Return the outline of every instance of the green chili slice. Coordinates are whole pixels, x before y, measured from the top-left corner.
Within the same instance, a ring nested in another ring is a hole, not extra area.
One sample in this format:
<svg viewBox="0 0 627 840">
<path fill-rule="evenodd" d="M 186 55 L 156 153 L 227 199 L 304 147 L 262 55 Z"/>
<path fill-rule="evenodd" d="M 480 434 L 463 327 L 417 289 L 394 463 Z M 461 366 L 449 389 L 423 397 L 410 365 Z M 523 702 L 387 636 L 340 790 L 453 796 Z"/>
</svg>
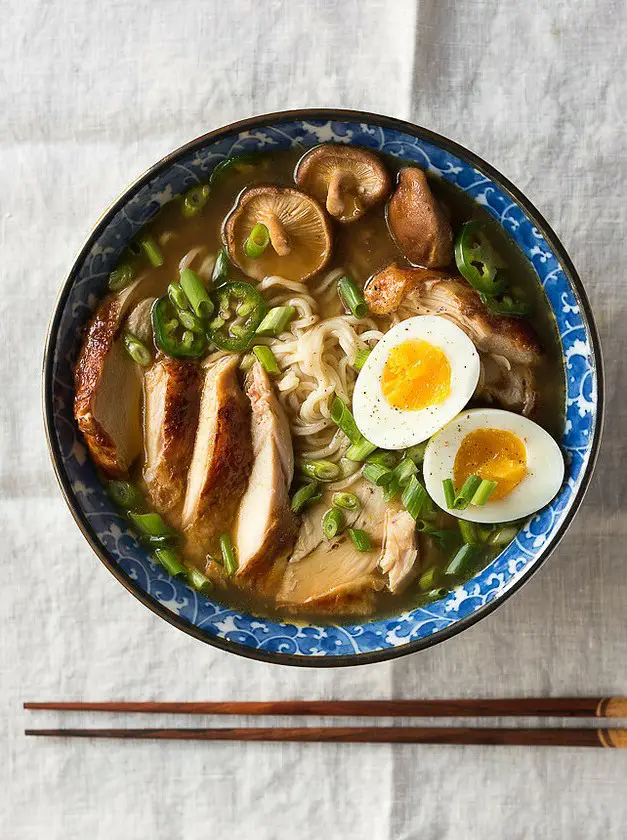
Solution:
<svg viewBox="0 0 627 840">
<path fill-rule="evenodd" d="M 522 317 L 528 315 L 531 311 L 531 306 L 525 301 L 521 299 L 515 299 L 510 293 L 506 293 L 492 296 L 483 293 L 479 296 L 488 309 L 496 314 L 512 317 Z"/>
<path fill-rule="evenodd" d="M 194 185 L 183 195 L 182 206 L 182 212 L 185 217 L 192 217 L 198 215 L 202 210 L 206 204 L 210 193 L 209 186 L 205 185 Z"/>
<path fill-rule="evenodd" d="M 245 152 L 228 158 L 227 158 L 217 164 L 212 171 L 209 182 L 211 187 L 223 176 L 233 169 L 237 171 L 245 171 L 254 165 L 264 161 L 267 157 L 265 154 L 256 152 Z"/>
<path fill-rule="evenodd" d="M 233 352 L 241 352 L 248 348 L 255 334 L 267 311 L 266 305 L 262 297 L 251 284 L 237 281 L 223 284 L 215 291 L 216 305 L 216 316 L 210 325 L 210 338 L 221 349 Z"/>
<path fill-rule="evenodd" d="M 494 248 L 481 222 L 474 220 L 464 224 L 455 241 L 455 259 L 458 269 L 462 275 L 477 291 L 490 296 L 500 293 L 504 286 L 502 274 L 499 270 L 505 266 Z"/>
<path fill-rule="evenodd" d="M 184 328 L 179 319 L 177 310 L 166 295 L 155 301 L 151 310 L 151 319 L 155 344 L 164 354 L 174 358 L 199 358 L 204 354 L 207 348 L 206 339 L 203 333 L 194 333 Z"/>
</svg>

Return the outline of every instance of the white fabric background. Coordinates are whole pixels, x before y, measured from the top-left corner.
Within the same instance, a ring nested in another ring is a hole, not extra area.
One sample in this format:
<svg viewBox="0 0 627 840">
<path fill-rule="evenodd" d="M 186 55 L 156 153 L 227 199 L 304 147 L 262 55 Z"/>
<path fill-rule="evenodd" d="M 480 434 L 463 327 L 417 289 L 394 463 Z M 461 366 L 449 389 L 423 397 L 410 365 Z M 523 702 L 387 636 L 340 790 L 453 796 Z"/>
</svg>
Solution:
<svg viewBox="0 0 627 840">
<path fill-rule="evenodd" d="M 627 756 L 617 752 L 440 747 L 228 745 L 28 741 L 21 735 L 25 724 L 62 722 L 60 717 L 27 715 L 20 707 L 25 699 L 170 699 L 470 696 L 626 692 L 626 476 L 625 253 L 627 159 L 625 149 L 627 8 L 623 0 L 465 0 L 174 1 L 2 0 L 0 7 L 1 478 L 2 561 L 0 655 L 0 836 L 5 840 L 53 840 L 234 837 L 452 840 L 456 838 L 619 838 L 625 835 Z M 246 661 L 213 650 L 168 626 L 131 598 L 89 551 L 60 497 L 45 448 L 40 410 L 40 365 L 46 324 L 56 294 L 77 249 L 104 207 L 138 174 L 166 152 L 205 131 L 250 114 L 288 107 L 328 105 L 363 108 L 415 120 L 471 147 L 501 170 L 528 194 L 560 234 L 591 294 L 605 343 L 609 416 L 601 461 L 584 509 L 546 568 L 496 614 L 443 646 L 390 664 L 336 671 L 302 671 Z"/>
</svg>

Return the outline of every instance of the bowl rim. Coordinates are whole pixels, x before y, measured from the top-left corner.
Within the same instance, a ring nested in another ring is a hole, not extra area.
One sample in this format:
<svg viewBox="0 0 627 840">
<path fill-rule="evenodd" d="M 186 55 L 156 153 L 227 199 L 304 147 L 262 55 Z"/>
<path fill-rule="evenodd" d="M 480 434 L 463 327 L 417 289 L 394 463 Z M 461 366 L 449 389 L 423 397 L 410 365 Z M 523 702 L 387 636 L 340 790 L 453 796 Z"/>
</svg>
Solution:
<svg viewBox="0 0 627 840">
<path fill-rule="evenodd" d="M 587 293 L 577 272 L 561 241 L 543 216 L 513 183 L 479 156 L 455 141 L 424 127 L 404 120 L 365 111 L 333 108 L 305 108 L 262 114 L 234 122 L 201 135 L 167 154 L 132 181 L 98 218 L 77 254 L 57 295 L 47 331 L 43 361 L 43 410 L 46 439 L 55 474 L 73 518 L 97 557 L 122 585 L 152 612 L 183 632 L 213 647 L 250 659 L 276 664 L 315 668 L 328 668 L 364 665 L 391 660 L 432 647 L 468 629 L 498 608 L 524 585 L 544 564 L 560 542 L 578 510 L 588 489 L 598 456 L 604 421 L 605 395 L 603 358 L 597 327 Z M 181 157 L 232 134 L 287 122 L 316 120 L 356 122 L 401 132 L 433 144 L 466 161 L 495 183 L 521 208 L 550 246 L 575 293 L 582 310 L 592 346 L 597 384 L 597 408 L 594 420 L 594 430 L 589 457 L 569 510 L 542 556 L 533 560 L 528 569 L 505 592 L 448 627 L 406 644 L 377 651 L 331 656 L 317 656 L 266 651 L 213 635 L 170 611 L 128 576 L 103 547 L 79 504 L 64 469 L 54 424 L 53 381 L 52 373 L 59 326 L 64 307 L 81 265 L 104 228 L 135 193 Z"/>
</svg>

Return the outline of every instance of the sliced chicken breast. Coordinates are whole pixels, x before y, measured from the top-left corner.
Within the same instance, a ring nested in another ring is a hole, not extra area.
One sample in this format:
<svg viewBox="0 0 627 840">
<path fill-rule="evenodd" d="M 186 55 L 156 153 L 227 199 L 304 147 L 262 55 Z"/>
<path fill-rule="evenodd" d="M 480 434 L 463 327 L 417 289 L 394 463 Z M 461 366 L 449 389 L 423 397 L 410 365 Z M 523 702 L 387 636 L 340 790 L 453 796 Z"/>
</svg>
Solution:
<svg viewBox="0 0 627 840">
<path fill-rule="evenodd" d="M 187 475 L 191 460 L 198 418 L 201 378 L 199 367 L 195 363 L 164 358 L 152 366 L 144 375 L 144 444 L 145 458 L 143 474 L 151 501 L 160 513 L 176 515 L 185 495 Z"/>
<path fill-rule="evenodd" d="M 310 535 L 311 551 L 295 559 L 293 554 L 287 565 L 276 600 L 287 606 L 309 606 L 316 610 L 330 611 L 338 609 L 354 612 L 361 612 L 371 607 L 374 593 L 382 588 L 385 582 L 377 570 L 386 504 L 380 489 L 374 487 L 363 479 L 350 488 L 360 499 L 361 508 L 352 524 L 353 528 L 361 528 L 367 532 L 373 547 L 370 552 L 358 552 L 346 533 L 331 541 Z"/>
<path fill-rule="evenodd" d="M 418 552 L 416 536 L 416 522 L 406 510 L 395 510 L 391 509 L 386 510 L 383 541 L 379 564 L 381 571 L 388 576 L 388 588 L 393 593 L 402 592 L 416 576 L 418 571 Z"/>
<path fill-rule="evenodd" d="M 250 576 L 262 567 L 267 568 L 277 556 L 290 550 L 296 534 L 297 527 L 295 518 L 291 512 L 288 491 L 292 480 L 294 466 L 292 442 L 288 420 L 275 394 L 271 381 L 261 365 L 257 361 L 246 378 L 245 390 L 251 404 L 252 413 L 251 432 L 253 463 L 249 481 L 240 505 L 234 531 L 234 541 L 238 558 L 238 577 Z"/>
<path fill-rule="evenodd" d="M 238 356 L 226 356 L 206 368 L 200 404 L 198 425 L 188 477 L 181 524 L 190 540 L 190 550 L 202 552 L 205 545 L 218 533 L 227 529 L 248 481 L 252 457 L 250 421 L 250 404 L 242 392 L 237 379 Z"/>
</svg>

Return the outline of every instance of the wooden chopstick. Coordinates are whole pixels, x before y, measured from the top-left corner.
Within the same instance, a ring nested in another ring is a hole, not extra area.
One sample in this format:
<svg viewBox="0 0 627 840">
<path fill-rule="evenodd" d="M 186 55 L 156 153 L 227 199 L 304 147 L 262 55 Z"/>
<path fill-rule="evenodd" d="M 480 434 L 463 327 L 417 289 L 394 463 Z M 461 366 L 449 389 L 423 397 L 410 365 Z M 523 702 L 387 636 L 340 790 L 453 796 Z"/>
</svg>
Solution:
<svg viewBox="0 0 627 840">
<path fill-rule="evenodd" d="M 238 701 L 228 702 L 25 702 L 23 708 L 31 710 L 187 714 L 197 715 L 332 716 L 377 717 L 489 717 L 522 716 L 627 718 L 627 697 L 557 698 L 454 699 L 414 700 L 337 700 L 244 702 Z"/>
<path fill-rule="evenodd" d="M 582 747 L 627 748 L 627 729 L 542 728 L 532 729 L 497 728 L 347 727 L 296 727 L 292 728 L 230 728 L 182 729 L 37 729 L 24 731 L 26 735 L 78 738 L 164 740 L 223 741 L 320 742 L 355 743 L 481 745 L 533 746 L 571 746 Z"/>
</svg>

